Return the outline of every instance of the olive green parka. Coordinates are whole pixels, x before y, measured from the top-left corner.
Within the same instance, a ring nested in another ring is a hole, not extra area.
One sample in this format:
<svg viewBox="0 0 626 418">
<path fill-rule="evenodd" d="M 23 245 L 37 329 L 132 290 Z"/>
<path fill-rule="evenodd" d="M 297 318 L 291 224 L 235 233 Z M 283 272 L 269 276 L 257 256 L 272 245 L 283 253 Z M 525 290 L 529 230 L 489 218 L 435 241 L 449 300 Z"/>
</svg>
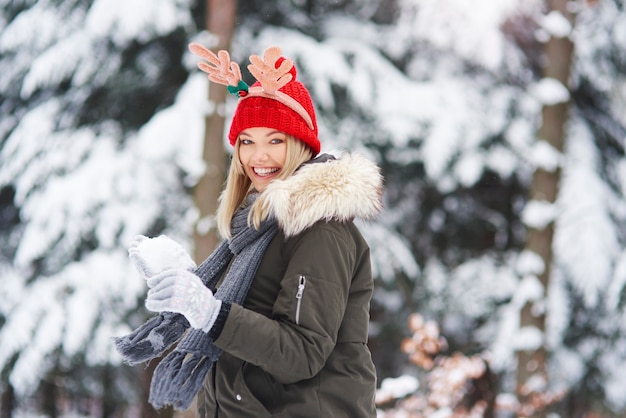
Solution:
<svg viewBox="0 0 626 418">
<path fill-rule="evenodd" d="M 370 300 L 373 292 L 369 248 L 353 222 L 354 218 L 371 218 L 381 210 L 382 179 L 379 169 L 364 157 L 349 154 L 328 162 L 306 165 L 285 180 L 276 180 L 269 184 L 259 197 L 265 200 L 278 222 L 280 230 L 267 249 L 243 305 L 232 304 L 215 344 L 224 351 L 213 367 L 197 399 L 198 417 L 254 418 L 271 417 L 376 417 L 374 399 L 376 383 L 375 369 L 367 345 Z"/>
</svg>

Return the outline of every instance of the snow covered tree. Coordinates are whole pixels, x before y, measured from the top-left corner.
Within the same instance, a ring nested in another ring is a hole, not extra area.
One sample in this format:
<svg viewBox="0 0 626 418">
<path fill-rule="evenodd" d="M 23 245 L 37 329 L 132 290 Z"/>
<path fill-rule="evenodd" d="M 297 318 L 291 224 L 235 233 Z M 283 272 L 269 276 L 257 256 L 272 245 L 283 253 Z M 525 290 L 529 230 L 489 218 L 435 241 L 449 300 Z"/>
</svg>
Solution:
<svg viewBox="0 0 626 418">
<path fill-rule="evenodd" d="M 542 45 L 553 25 L 541 2 L 526 2 L 497 16 L 498 25 L 485 25 L 491 17 L 488 13 L 473 15 L 460 5 L 453 10 L 439 3 L 437 10 L 417 1 L 413 20 L 425 43 L 420 52 L 433 50 L 438 59 L 416 57 L 410 68 L 418 69 L 418 78 L 449 79 L 462 70 L 469 83 L 448 97 L 468 97 L 473 88 L 482 87 L 481 100 L 465 105 L 455 116 L 446 113 L 453 105 L 436 110 L 451 120 L 443 140 L 433 134 L 434 117 L 424 124 L 424 137 L 414 142 L 413 149 L 422 151 L 424 171 L 417 171 L 414 184 L 405 183 L 403 187 L 387 186 L 397 199 L 392 207 L 402 210 L 399 220 L 416 220 L 415 233 L 402 229 L 413 239 L 415 252 L 424 267 L 412 290 L 420 311 L 440 320 L 453 348 L 471 352 L 485 347 L 491 354 L 492 364 L 500 375 L 506 393 L 511 370 L 517 367 L 513 353 L 530 341 L 519 330 L 519 310 L 535 288 L 517 276 L 535 272 L 538 264 L 522 250 L 525 239 L 521 222 L 532 218 L 555 219 L 551 284 L 544 307 L 548 316 L 545 343 L 550 357 L 548 390 L 570 389 L 569 394 L 557 408 L 567 416 L 581 416 L 587 411 L 598 411 L 605 415 L 623 412 L 626 400 L 617 388 L 621 380 L 615 373 L 623 355 L 622 303 L 623 281 L 623 173 L 624 112 L 623 101 L 623 54 L 615 49 L 624 39 L 624 3 L 611 1 L 577 5 L 578 25 L 569 36 L 575 45 L 571 84 L 573 109 L 564 134 L 567 145 L 562 154 L 534 146 L 535 133 L 541 124 L 541 105 L 551 92 L 542 81 Z M 550 164 L 561 167 L 562 179 L 554 207 L 526 206 L 525 193 L 530 190 L 533 168 Z M 409 150 L 389 147 L 400 162 L 411 161 L 418 170 L 422 168 L 419 159 L 409 160 Z M 472 119 L 469 130 L 458 124 L 451 126 L 458 114 Z M 437 33 L 436 27 L 463 28 L 458 35 Z M 500 130 L 492 134 L 478 127 L 497 127 L 501 121 Z M 504 57 L 497 67 L 486 65 L 499 57 Z M 443 57 L 451 48 L 456 55 L 444 61 Z M 443 163 L 440 170 L 429 169 L 435 162 Z M 494 39 L 506 47 L 493 49 Z M 413 198 L 419 209 L 410 213 Z M 498 31 L 485 37 L 487 28 Z M 480 22 L 485 26 L 476 30 L 474 22 Z M 478 133 L 477 141 L 466 133 Z M 471 27 L 480 38 L 470 36 Z M 481 85 L 483 79 L 490 78 L 489 84 Z M 466 8 L 480 8 L 476 2 Z"/>
<path fill-rule="evenodd" d="M 110 340 L 146 319 L 143 307 L 144 286 L 130 265 L 124 250 L 134 235 L 166 233 L 187 243 L 193 219 L 188 191 L 201 169 L 196 150 L 200 147 L 202 96 L 203 77 L 189 79 L 183 58 L 189 37 L 197 32 L 190 1 L 135 2 L 79 1 L 2 1 L 0 43 L 0 112 L 0 185 L 3 212 L 0 245 L 0 327 L 0 371 L 2 378 L 0 389 L 8 399 L 14 396 L 21 411 L 39 411 L 57 417 L 61 402 L 88 415 L 109 416 L 144 396 L 138 390 L 137 375 L 123 368 Z"/>
</svg>

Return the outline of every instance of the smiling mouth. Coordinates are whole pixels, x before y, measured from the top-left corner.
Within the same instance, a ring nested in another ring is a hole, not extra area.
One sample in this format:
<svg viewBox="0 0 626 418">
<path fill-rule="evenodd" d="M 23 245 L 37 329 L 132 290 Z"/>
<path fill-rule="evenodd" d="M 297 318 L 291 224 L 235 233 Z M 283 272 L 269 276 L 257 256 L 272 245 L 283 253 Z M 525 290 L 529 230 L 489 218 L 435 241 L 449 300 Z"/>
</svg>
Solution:
<svg viewBox="0 0 626 418">
<path fill-rule="evenodd" d="M 279 171 L 279 168 L 268 168 L 254 167 L 253 170 L 255 174 L 262 177 L 269 176 Z"/>
</svg>

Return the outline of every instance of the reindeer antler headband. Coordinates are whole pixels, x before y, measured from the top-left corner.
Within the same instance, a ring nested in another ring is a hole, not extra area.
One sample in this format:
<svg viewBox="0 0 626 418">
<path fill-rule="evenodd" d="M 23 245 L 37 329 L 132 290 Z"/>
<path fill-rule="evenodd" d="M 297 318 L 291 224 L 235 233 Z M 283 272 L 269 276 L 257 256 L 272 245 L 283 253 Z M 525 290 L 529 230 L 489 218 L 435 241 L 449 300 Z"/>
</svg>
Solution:
<svg viewBox="0 0 626 418">
<path fill-rule="evenodd" d="M 243 99 L 251 97 L 264 97 L 278 101 L 296 112 L 306 123 L 309 129 L 313 130 L 314 126 L 310 115 L 299 102 L 279 90 L 294 78 L 290 71 L 294 65 L 293 61 L 285 58 L 280 62 L 282 52 L 279 47 L 273 46 L 266 49 L 262 58 L 257 55 L 250 55 L 251 64 L 247 67 L 250 72 L 261 85 L 251 87 L 242 80 L 240 67 L 237 63 L 231 61 L 229 53 L 224 50 L 218 51 L 217 55 L 200 44 L 191 42 L 189 46 L 190 51 L 207 61 L 198 63 L 198 67 L 208 75 L 209 80 L 219 84 L 226 85 L 229 92 Z"/>
</svg>

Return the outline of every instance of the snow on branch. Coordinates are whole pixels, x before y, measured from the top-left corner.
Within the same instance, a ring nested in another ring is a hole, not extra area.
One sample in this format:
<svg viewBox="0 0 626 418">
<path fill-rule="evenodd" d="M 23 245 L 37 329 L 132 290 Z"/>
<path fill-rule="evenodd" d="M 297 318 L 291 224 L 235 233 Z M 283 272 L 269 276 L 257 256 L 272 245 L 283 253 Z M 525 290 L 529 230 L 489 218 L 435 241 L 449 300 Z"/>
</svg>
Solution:
<svg viewBox="0 0 626 418">
<path fill-rule="evenodd" d="M 552 11 L 540 19 L 539 23 L 542 29 L 552 36 L 556 38 L 566 38 L 571 34 L 573 27 L 569 20 L 559 11 Z"/>
<path fill-rule="evenodd" d="M 529 202 L 528 202 L 522 213 L 522 221 L 527 226 L 539 230 L 543 230 L 555 220 L 559 212 L 555 204 L 545 201 L 534 200 Z"/>
<path fill-rule="evenodd" d="M 550 106 L 566 102 L 570 99 L 570 93 L 567 87 L 558 80 L 551 77 L 545 77 L 529 88 L 531 95 L 535 97 L 544 105 Z"/>
</svg>

